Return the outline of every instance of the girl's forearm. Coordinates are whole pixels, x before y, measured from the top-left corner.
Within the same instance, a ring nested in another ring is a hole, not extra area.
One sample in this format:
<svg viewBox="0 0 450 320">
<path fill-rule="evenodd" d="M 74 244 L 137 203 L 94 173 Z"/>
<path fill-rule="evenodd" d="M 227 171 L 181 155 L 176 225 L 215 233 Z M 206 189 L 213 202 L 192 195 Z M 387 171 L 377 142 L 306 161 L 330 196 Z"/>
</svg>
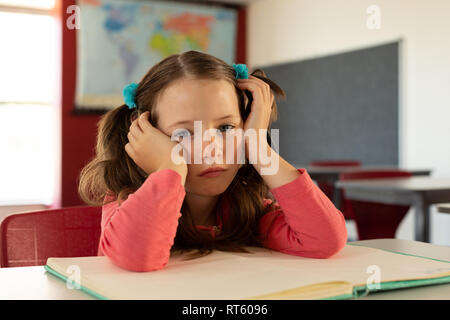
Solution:
<svg viewBox="0 0 450 320">
<path fill-rule="evenodd" d="M 263 146 L 262 150 L 258 153 L 258 159 L 257 163 L 253 163 L 255 168 L 261 176 L 270 189 L 273 189 L 293 181 L 298 178 L 300 174 L 297 169 L 280 156 L 280 155 L 267 144 Z M 270 160 L 269 164 L 266 164 L 267 161 L 261 161 L 261 158 L 266 158 L 265 160 L 271 159 Z M 264 153 L 264 156 L 261 154 Z"/>
<path fill-rule="evenodd" d="M 162 170 L 151 174 L 137 191 L 129 195 L 127 199 L 120 204 L 116 201 L 104 205 L 102 211 L 102 231 L 99 246 L 99 255 L 106 255 L 117 265 L 128 270 L 139 271 L 150 271 L 162 269 L 168 262 L 170 255 L 170 250 L 173 244 L 178 225 L 178 219 L 182 216 L 180 211 L 185 195 L 185 189 L 180 183 L 180 178 L 176 173 L 170 170 Z"/>
</svg>

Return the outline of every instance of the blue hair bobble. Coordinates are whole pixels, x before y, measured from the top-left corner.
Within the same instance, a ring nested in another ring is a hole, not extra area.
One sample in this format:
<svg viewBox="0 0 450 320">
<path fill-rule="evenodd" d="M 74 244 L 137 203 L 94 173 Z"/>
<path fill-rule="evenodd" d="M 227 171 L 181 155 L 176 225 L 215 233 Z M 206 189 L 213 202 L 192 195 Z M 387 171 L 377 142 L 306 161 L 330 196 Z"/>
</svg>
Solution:
<svg viewBox="0 0 450 320">
<path fill-rule="evenodd" d="M 231 66 L 235 69 L 236 75 L 236 79 L 248 79 L 248 69 L 246 65 L 244 64 L 234 64 Z"/>
<path fill-rule="evenodd" d="M 135 99 L 135 93 L 138 86 L 138 84 L 134 83 L 132 83 L 124 87 L 123 91 L 123 95 L 125 103 L 129 108 L 130 109 L 136 108 Z"/>
</svg>

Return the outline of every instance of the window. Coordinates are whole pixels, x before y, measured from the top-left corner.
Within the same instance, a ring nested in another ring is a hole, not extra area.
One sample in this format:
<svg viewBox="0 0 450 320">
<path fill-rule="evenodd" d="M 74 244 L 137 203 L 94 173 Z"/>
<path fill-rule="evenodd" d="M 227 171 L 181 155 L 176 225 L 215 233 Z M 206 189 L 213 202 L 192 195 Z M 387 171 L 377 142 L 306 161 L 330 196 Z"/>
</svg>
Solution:
<svg viewBox="0 0 450 320">
<path fill-rule="evenodd" d="M 48 205 L 53 204 L 59 195 L 60 143 L 59 80 L 59 56 L 58 21 L 53 14 L 55 0 L 0 0 L 0 40 L 2 44 L 0 52 L 0 199 L 0 205 L 41 204 Z"/>
<path fill-rule="evenodd" d="M 18 8 L 16 7 L 21 7 L 32 8 L 48 10 L 53 9 L 55 6 L 55 0 L 0 0 L 0 5 L 11 6 Z"/>
</svg>

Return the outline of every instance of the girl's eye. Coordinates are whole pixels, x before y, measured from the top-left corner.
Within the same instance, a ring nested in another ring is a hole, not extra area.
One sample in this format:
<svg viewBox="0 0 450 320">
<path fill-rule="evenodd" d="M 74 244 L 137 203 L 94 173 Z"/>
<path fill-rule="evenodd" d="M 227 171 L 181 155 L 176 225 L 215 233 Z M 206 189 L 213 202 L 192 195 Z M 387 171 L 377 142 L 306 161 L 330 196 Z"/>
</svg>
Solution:
<svg viewBox="0 0 450 320">
<path fill-rule="evenodd" d="M 173 134 L 172 136 L 178 139 L 179 138 L 181 137 L 182 138 L 190 136 L 192 134 L 187 130 L 183 129 L 179 130 L 177 129 Z"/>
<path fill-rule="evenodd" d="M 224 131 L 228 131 L 234 128 L 234 126 L 229 124 L 225 124 L 227 125 L 223 125 L 219 127 L 220 129 L 218 130 Z"/>
</svg>

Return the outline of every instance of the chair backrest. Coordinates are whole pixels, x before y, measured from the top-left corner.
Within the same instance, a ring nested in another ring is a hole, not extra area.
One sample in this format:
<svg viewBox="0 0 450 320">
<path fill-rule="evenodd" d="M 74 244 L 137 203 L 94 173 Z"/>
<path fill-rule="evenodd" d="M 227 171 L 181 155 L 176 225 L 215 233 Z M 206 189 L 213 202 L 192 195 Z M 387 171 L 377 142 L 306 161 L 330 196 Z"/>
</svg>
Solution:
<svg viewBox="0 0 450 320">
<path fill-rule="evenodd" d="M 348 172 L 340 174 L 339 179 L 340 180 L 346 180 L 365 179 L 388 178 L 392 178 L 411 177 L 412 173 L 407 171 L 399 170 L 383 170 L 371 171 L 367 170 L 369 171 L 362 171 Z"/>
<path fill-rule="evenodd" d="M 362 162 L 355 160 L 321 160 L 319 161 L 312 161 L 309 166 L 322 167 L 360 167 Z M 326 180 L 318 180 L 317 183 L 319 187 L 326 196 L 332 201 L 334 200 L 335 196 L 335 192 L 340 192 L 342 198 L 342 191 L 335 188 L 333 183 Z M 344 215 L 345 219 L 349 220 L 353 219 L 352 215 L 348 212 L 342 211 Z"/>
<path fill-rule="evenodd" d="M 313 161 L 309 164 L 312 166 L 322 166 L 320 167 L 327 166 L 342 167 L 346 167 L 361 166 L 361 162 L 356 160 L 332 160 L 328 161 Z"/>
<path fill-rule="evenodd" d="M 0 267 L 11 267 L 45 265 L 47 257 L 69 257 L 96 256 L 101 230 L 101 207 L 79 206 L 73 207 L 15 214 L 5 217 L 0 226 Z"/>
<path fill-rule="evenodd" d="M 399 225 L 409 210 L 410 206 L 394 205 L 362 201 L 350 200 L 345 197 L 345 192 L 342 190 L 341 204 L 343 213 L 355 220 L 358 233 L 358 239 L 363 240 L 383 238 L 395 238 L 396 231 Z M 340 174 L 340 180 L 372 179 L 383 178 L 407 178 L 412 176 L 411 172 L 399 170 L 381 170 L 379 171 L 360 171 L 348 172 Z"/>
</svg>

